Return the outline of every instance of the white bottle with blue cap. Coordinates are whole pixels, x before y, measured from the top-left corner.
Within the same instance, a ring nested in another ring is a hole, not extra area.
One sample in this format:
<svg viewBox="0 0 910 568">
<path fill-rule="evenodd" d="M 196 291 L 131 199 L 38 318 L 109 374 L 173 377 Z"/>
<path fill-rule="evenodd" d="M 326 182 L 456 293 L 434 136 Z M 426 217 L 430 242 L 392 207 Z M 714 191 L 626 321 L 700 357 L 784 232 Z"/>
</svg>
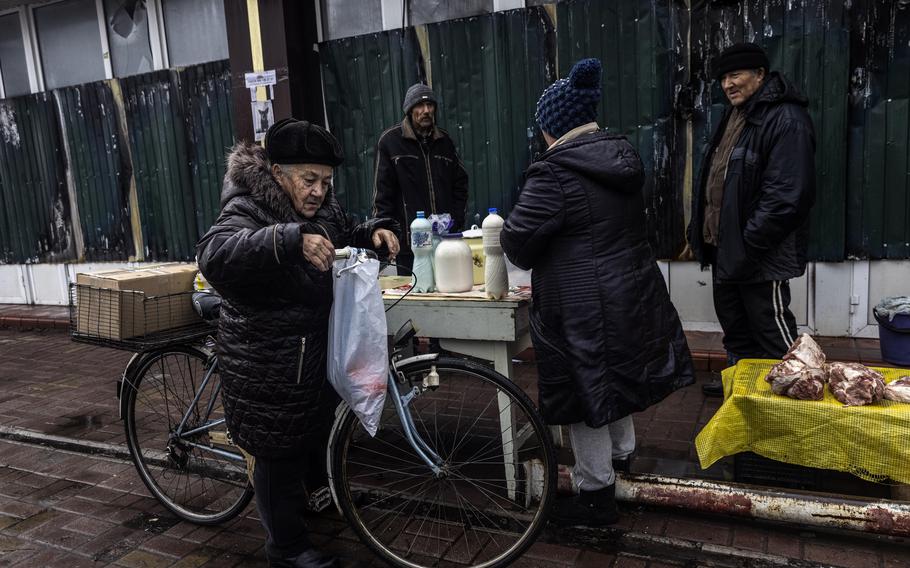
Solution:
<svg viewBox="0 0 910 568">
<path fill-rule="evenodd" d="M 482 236 L 485 259 L 484 263 L 485 291 L 487 297 L 493 299 L 501 299 L 507 295 L 509 287 L 508 272 L 503 251 L 500 242 L 500 235 L 504 221 L 496 208 L 489 208 L 489 213 L 482 223 Z"/>
<path fill-rule="evenodd" d="M 420 292 L 434 292 L 435 286 L 433 267 L 432 223 L 425 216 L 425 211 L 417 211 L 417 216 L 410 225 L 410 244 L 414 256 L 413 271 L 416 281 L 413 291 Z"/>
</svg>

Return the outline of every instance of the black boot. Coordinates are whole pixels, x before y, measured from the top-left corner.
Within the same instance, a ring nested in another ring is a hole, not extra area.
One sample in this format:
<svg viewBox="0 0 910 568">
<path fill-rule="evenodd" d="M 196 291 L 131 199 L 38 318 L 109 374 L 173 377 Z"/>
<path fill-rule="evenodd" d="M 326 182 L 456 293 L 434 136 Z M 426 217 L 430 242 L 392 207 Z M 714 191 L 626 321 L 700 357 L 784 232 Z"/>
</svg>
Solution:
<svg viewBox="0 0 910 568">
<path fill-rule="evenodd" d="M 702 385 L 702 391 L 705 396 L 710 397 L 722 397 L 724 393 L 723 390 L 723 385 L 721 379 L 713 379 L 712 381 L 706 384 Z"/>
<path fill-rule="evenodd" d="M 340 563 L 338 559 L 332 556 L 323 553 L 312 547 L 294 558 L 283 559 L 273 558 L 268 558 L 270 568 L 340 568 Z"/>
<path fill-rule="evenodd" d="M 550 520 L 559 525 L 566 526 L 584 525 L 589 526 L 602 526 L 615 523 L 620 519 L 615 500 L 615 483 L 605 488 L 594 491 L 580 491 L 579 495 L 569 498 L 557 500 L 550 515 Z"/>
</svg>

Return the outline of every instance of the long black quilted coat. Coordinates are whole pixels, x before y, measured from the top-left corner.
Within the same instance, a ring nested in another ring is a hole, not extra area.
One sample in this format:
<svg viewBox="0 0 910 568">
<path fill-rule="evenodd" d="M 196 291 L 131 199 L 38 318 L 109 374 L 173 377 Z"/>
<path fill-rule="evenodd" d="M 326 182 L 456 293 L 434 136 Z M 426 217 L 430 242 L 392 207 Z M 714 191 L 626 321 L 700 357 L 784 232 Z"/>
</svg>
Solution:
<svg viewBox="0 0 910 568">
<path fill-rule="evenodd" d="M 221 197 L 221 215 L 197 245 L 197 257 L 201 273 L 224 298 L 219 324 L 218 349 L 225 411 L 229 431 L 236 442 L 249 453 L 263 457 L 285 457 L 300 454 L 330 427 L 337 398 L 326 378 L 326 359 L 328 320 L 333 297 L 331 272 L 321 272 L 304 260 L 301 247 L 302 233 L 327 236 L 337 249 L 349 245 L 370 247 L 371 234 L 378 228 L 398 229 L 396 221 L 376 219 L 354 227 L 331 192 L 312 220 L 303 219 L 294 209 L 290 200 L 271 175 L 265 152 L 260 146 L 238 144 L 228 157 L 228 166 Z"/>
<path fill-rule="evenodd" d="M 502 246 L 513 264 L 532 271 L 533 307 L 531 311 L 532 340 L 536 353 L 539 377 L 539 407 L 548 424 L 585 423 L 592 427 L 599 427 L 646 408 L 695 380 L 691 357 L 682 328 L 647 239 L 642 195 L 643 169 L 639 156 L 626 139 L 597 132 L 583 135 L 547 151 L 526 171 L 526 181 L 517 203 L 505 223 L 501 236 Z"/>
</svg>

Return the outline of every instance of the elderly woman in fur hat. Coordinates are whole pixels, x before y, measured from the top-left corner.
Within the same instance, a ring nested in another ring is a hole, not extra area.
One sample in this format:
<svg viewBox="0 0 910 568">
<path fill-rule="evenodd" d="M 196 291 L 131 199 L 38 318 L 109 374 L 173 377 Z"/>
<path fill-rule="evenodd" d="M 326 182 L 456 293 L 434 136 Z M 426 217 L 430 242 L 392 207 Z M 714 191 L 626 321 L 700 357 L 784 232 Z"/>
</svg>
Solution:
<svg viewBox="0 0 910 568">
<path fill-rule="evenodd" d="M 224 297 L 219 324 L 218 352 L 227 427 L 235 443 L 255 458 L 252 477 L 260 517 L 268 536 L 266 550 L 270 566 L 326 568 L 337 566 L 337 560 L 316 550 L 308 537 L 302 514 L 308 500 L 303 478 L 317 479 L 325 473 L 317 467 L 323 462 L 324 441 L 338 400 L 326 377 L 328 322 L 333 296 L 331 269 L 335 249 L 348 246 L 386 249 L 392 258 L 399 252 L 397 221 L 375 218 L 354 227 L 331 191 L 333 171 L 343 160 L 342 148 L 332 134 L 317 125 L 289 118 L 274 124 L 266 133 L 265 148 L 241 142 L 230 151 L 221 198 L 221 216 L 197 245 L 198 264 L 207 281 Z"/>
</svg>

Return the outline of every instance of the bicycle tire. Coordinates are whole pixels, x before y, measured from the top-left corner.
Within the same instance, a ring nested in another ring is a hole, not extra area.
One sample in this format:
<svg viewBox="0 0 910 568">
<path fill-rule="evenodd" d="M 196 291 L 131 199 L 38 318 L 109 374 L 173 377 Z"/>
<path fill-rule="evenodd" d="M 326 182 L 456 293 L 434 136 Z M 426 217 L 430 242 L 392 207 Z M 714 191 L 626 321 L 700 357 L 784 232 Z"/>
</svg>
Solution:
<svg viewBox="0 0 910 568">
<path fill-rule="evenodd" d="M 253 496 L 253 491 L 247 478 L 245 464 L 187 445 L 187 441 L 236 452 L 227 442 L 225 426 L 202 432 L 192 439 L 178 440 L 171 436 L 192 402 L 211 361 L 205 353 L 193 347 L 175 346 L 157 350 L 145 356 L 133 375 L 125 380 L 123 396 L 127 396 L 125 423 L 126 439 L 133 462 L 145 486 L 162 505 L 181 519 L 200 525 L 217 525 L 235 517 L 246 508 Z M 188 430 L 223 415 L 220 397 L 213 403 L 212 412 L 205 416 L 213 390 L 218 383 L 218 376 L 212 376 L 184 429 Z"/>
<path fill-rule="evenodd" d="M 405 378 L 404 389 L 420 383 L 433 366 L 441 378 L 438 389 L 426 389 L 409 404 L 418 433 L 447 461 L 447 476 L 438 480 L 405 439 L 393 401 L 387 400 L 378 432 L 371 439 L 349 407 L 343 407 L 333 426 L 328 448 L 330 484 L 338 506 L 362 542 L 387 563 L 401 568 L 422 568 L 456 563 L 481 568 L 498 568 L 510 564 L 530 546 L 543 529 L 556 491 L 557 472 L 555 454 L 548 430 L 531 401 L 518 386 L 489 368 L 464 359 L 441 357 L 435 361 L 412 362 L 398 368 Z M 515 419 L 504 429 L 499 417 L 506 412 Z M 511 490 L 508 461 L 514 464 Z M 509 443 L 503 435 L 510 431 Z"/>
</svg>

